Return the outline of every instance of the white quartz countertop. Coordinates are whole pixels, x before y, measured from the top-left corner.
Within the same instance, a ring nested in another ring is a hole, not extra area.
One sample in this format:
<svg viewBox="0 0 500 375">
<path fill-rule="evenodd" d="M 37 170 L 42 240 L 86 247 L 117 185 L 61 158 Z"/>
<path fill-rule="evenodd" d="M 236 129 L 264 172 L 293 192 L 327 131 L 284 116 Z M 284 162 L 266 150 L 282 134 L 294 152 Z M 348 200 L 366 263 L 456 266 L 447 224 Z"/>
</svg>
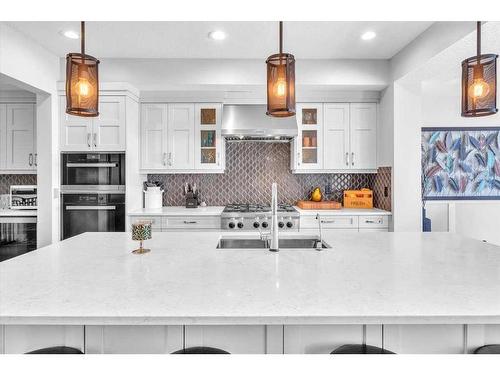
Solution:
<svg viewBox="0 0 500 375">
<path fill-rule="evenodd" d="M 25 209 L 15 210 L 17 209 L 0 209 L 0 217 L 36 217 L 37 215 L 37 210 Z"/>
<path fill-rule="evenodd" d="M 375 208 L 369 209 L 347 208 L 343 208 L 335 210 L 322 210 L 306 209 L 302 209 L 296 206 L 293 207 L 299 212 L 301 216 L 316 216 L 316 214 L 325 215 L 336 215 L 357 216 L 380 215 L 392 215 L 391 212 Z"/>
<path fill-rule="evenodd" d="M 0 263 L 0 324 L 300 324 L 410 324 L 427 323 L 500 324 L 500 247 L 448 233 L 336 233 L 323 237 L 333 248 L 325 250 L 285 250 L 275 253 L 264 250 L 216 250 L 220 232 L 164 232 L 155 234 L 144 244 L 153 251 L 145 255 L 130 254 L 138 244 L 130 239 L 130 233 L 86 233 Z"/>
<path fill-rule="evenodd" d="M 183 206 L 167 206 L 162 208 L 154 209 L 149 209 L 143 208 L 128 212 L 128 216 L 220 216 L 225 206 L 211 206 L 192 208 L 187 208 Z"/>
</svg>

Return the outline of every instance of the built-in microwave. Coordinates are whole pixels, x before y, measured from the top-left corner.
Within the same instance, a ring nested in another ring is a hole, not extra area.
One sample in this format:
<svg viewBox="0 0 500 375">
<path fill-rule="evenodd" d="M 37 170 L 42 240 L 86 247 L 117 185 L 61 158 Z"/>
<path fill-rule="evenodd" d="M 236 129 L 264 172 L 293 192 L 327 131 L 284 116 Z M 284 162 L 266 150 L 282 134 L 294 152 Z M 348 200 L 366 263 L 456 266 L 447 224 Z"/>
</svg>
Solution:
<svg viewBox="0 0 500 375">
<path fill-rule="evenodd" d="M 62 153 L 62 178 L 61 189 L 64 191 L 71 190 L 88 191 L 95 192 L 104 190 L 109 191 L 115 191 L 124 190 L 125 182 L 125 153 Z"/>
</svg>

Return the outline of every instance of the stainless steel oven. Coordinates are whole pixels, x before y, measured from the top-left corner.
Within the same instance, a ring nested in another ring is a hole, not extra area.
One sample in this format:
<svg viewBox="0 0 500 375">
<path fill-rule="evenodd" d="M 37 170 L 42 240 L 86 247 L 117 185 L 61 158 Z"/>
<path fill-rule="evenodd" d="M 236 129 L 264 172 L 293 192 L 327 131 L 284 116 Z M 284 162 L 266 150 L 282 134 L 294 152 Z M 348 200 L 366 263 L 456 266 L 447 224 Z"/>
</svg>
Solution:
<svg viewBox="0 0 500 375">
<path fill-rule="evenodd" d="M 124 190 L 125 182 L 125 153 L 62 153 L 62 182 L 61 187 L 63 191 L 74 190 L 94 192 L 98 190 L 106 190 L 111 191 Z"/>
<path fill-rule="evenodd" d="M 17 217 L 11 216 L 0 217 L 0 262 L 28 252 L 36 249 L 37 245 L 37 220 L 36 216 L 32 217 L 27 217 L 21 216 Z"/>
<path fill-rule="evenodd" d="M 66 239 L 73 236 L 86 232 L 121 232 L 125 231 L 125 194 L 92 194 L 86 193 L 80 194 L 62 193 L 62 239 Z"/>
</svg>

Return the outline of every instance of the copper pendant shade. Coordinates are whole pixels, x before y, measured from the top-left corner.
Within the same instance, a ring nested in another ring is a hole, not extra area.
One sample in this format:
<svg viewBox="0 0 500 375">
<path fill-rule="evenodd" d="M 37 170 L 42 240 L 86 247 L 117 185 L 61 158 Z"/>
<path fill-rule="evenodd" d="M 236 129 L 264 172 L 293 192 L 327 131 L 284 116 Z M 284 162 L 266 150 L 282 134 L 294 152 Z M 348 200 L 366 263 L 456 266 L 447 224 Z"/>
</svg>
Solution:
<svg viewBox="0 0 500 375">
<path fill-rule="evenodd" d="M 99 93 L 98 67 L 99 61 L 95 57 L 85 54 L 85 23 L 81 21 L 81 53 L 69 53 L 66 57 L 66 113 L 77 116 L 86 117 L 95 117 L 99 115 L 98 107 Z"/>
<path fill-rule="evenodd" d="M 498 112 L 496 105 L 497 90 L 496 63 L 498 55 L 494 54 L 481 55 L 481 22 L 477 22 L 477 55 L 462 61 L 462 109 L 461 113 L 462 117 L 476 117 L 492 115 Z"/>
<path fill-rule="evenodd" d="M 293 55 L 282 52 L 283 38 L 282 39 L 283 29 L 283 24 L 280 20 L 279 25 L 279 53 L 270 55 L 266 61 L 267 67 L 267 115 L 277 117 L 287 117 L 295 115 L 295 60 Z"/>
</svg>

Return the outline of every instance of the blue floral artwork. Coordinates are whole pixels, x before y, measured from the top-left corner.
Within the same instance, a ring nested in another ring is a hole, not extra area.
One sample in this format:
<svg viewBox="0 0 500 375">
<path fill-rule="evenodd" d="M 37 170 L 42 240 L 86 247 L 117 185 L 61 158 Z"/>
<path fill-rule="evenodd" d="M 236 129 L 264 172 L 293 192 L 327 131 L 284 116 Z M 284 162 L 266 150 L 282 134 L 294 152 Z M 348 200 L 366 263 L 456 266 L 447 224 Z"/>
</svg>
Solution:
<svg viewBox="0 0 500 375">
<path fill-rule="evenodd" d="M 424 200 L 500 199 L 500 127 L 476 128 L 478 127 L 458 128 L 422 128 L 421 142 L 422 158 L 422 194 Z"/>
</svg>

